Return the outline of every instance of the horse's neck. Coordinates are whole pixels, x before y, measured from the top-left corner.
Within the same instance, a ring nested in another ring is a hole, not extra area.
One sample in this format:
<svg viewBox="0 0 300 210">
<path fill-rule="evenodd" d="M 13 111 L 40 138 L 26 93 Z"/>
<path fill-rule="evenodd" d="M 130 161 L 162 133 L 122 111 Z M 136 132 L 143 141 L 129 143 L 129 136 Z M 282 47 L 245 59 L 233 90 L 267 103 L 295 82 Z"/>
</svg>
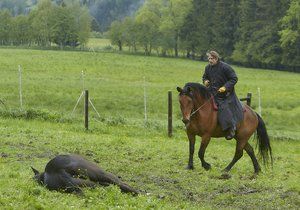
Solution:
<svg viewBox="0 0 300 210">
<path fill-rule="evenodd" d="M 194 114 L 198 115 L 201 119 L 202 118 L 201 115 L 205 115 L 204 119 L 205 118 L 209 115 L 210 117 L 215 111 L 214 106 L 214 102 L 211 97 L 208 99 L 203 98 L 205 97 L 198 96 L 197 98 L 197 102 L 195 103 L 194 101 L 195 112 L 197 109 L 197 113 Z"/>
<path fill-rule="evenodd" d="M 209 99 L 205 99 L 205 98 L 198 95 L 197 94 L 196 99 L 194 103 L 196 109 L 200 108 L 198 107 L 206 106 L 207 103 L 211 103 L 210 101 L 210 97 Z"/>
</svg>

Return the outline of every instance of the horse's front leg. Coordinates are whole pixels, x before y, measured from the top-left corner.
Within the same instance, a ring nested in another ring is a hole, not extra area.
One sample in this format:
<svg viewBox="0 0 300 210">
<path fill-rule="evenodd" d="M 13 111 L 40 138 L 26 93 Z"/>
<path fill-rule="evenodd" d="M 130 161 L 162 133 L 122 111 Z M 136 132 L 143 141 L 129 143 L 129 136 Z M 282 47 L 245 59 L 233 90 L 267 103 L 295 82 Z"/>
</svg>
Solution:
<svg viewBox="0 0 300 210">
<path fill-rule="evenodd" d="M 204 157 L 206 148 L 210 141 L 211 137 L 207 135 L 204 135 L 201 137 L 202 139 L 200 147 L 198 154 L 199 157 L 203 168 L 207 170 L 209 170 L 211 167 L 211 165 L 204 160 Z"/>
<path fill-rule="evenodd" d="M 189 145 L 189 157 L 188 166 L 185 168 L 189 170 L 194 169 L 193 162 L 194 149 L 195 143 L 195 135 L 189 134 L 188 133 Z"/>
</svg>

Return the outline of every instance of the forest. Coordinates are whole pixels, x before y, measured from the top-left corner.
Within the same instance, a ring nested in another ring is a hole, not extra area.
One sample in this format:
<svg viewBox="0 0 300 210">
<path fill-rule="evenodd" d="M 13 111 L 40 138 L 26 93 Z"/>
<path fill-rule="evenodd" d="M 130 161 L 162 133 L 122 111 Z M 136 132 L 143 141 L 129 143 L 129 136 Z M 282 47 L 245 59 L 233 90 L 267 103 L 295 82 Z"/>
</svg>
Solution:
<svg viewBox="0 0 300 210">
<path fill-rule="evenodd" d="M 54 44 L 62 48 L 66 46 L 77 47 L 84 47 L 88 41 L 91 31 L 95 31 L 103 37 L 108 37 L 113 45 L 117 46 L 120 51 L 128 50 L 132 53 L 142 52 L 146 55 L 153 55 L 177 57 L 182 56 L 192 59 L 206 60 L 206 51 L 213 49 L 217 50 L 225 61 L 236 64 L 250 67 L 267 68 L 300 72 L 300 0 L 218 0 L 214 1 L 206 0 L 77 0 L 33 0 L 29 1 L 15 0 L 11 1 L 5 0 L 0 0 L 0 45 L 19 45 L 50 46 Z"/>
<path fill-rule="evenodd" d="M 110 38 L 114 44 L 118 45 L 121 51 L 123 46 L 128 46 L 131 51 L 135 51 L 140 47 L 144 48 L 144 54 L 149 54 L 153 51 L 162 56 L 171 55 L 177 57 L 179 51 L 184 51 L 187 57 L 194 59 L 198 58 L 202 60 L 206 58 L 206 52 L 211 49 L 217 50 L 226 61 L 246 66 L 262 68 L 287 69 L 300 72 L 300 4 L 299 0 L 286 0 L 282 1 L 274 0 L 218 0 L 214 1 L 206 0 L 149 0 L 136 12 L 135 16 L 126 18 L 121 21 L 114 21 L 111 26 L 110 31 Z"/>
<path fill-rule="evenodd" d="M 91 29 L 91 17 L 87 8 L 81 6 L 79 2 L 54 4 L 49 0 L 43 0 L 38 3 L 36 7 L 27 14 L 21 14 L 14 16 L 9 9 L 4 9 L 0 10 L 0 45 L 12 45 L 16 46 L 23 45 L 32 46 L 51 47 L 53 43 L 61 47 L 70 46 L 75 47 L 79 45 L 84 45 L 88 40 Z"/>
<path fill-rule="evenodd" d="M 95 31 L 103 32 L 107 31 L 112 21 L 116 20 L 120 20 L 127 16 L 133 15 L 138 8 L 143 4 L 145 0 L 50 0 L 54 4 L 61 5 L 62 3 L 66 4 L 70 4 L 76 2 L 77 2 L 82 6 L 86 6 L 88 9 L 92 18 L 92 30 Z M 31 11 L 37 7 L 37 4 L 44 0 L 0 0 L 0 9 L 8 9 L 13 16 L 22 15 L 20 14 L 27 15 Z"/>
</svg>

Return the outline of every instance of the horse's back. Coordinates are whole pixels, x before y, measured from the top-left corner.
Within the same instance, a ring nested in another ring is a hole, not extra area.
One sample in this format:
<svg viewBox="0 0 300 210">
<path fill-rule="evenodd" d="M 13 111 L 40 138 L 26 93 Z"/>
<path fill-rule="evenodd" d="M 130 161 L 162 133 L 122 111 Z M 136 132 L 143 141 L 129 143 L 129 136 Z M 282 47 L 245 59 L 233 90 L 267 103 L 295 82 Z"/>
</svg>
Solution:
<svg viewBox="0 0 300 210">
<path fill-rule="evenodd" d="M 258 125 L 258 118 L 256 112 L 249 106 L 245 104 L 244 105 L 244 116 L 243 120 L 237 128 L 237 137 L 245 137 L 245 136 L 249 138 L 256 130 Z"/>
<path fill-rule="evenodd" d="M 243 119 L 241 122 L 237 124 L 237 135 L 236 135 L 238 138 L 247 136 L 250 137 L 256 130 L 258 123 L 258 118 L 256 113 L 252 108 L 245 104 L 243 106 L 243 115 L 244 113 Z M 223 131 L 219 123 L 218 124 L 216 119 L 216 125 L 211 133 L 212 135 L 210 136 L 217 138 L 224 137 L 227 135 L 226 131 Z"/>
</svg>

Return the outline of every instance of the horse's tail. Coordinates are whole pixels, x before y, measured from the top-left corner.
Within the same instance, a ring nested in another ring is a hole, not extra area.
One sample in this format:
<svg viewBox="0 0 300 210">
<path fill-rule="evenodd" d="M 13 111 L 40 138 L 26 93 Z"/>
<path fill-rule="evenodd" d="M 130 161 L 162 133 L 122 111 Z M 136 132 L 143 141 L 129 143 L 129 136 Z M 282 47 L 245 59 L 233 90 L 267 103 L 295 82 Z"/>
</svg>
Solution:
<svg viewBox="0 0 300 210">
<path fill-rule="evenodd" d="M 268 161 L 271 160 L 271 165 L 273 165 L 272 149 L 271 148 L 270 141 L 266 128 L 265 124 L 262 118 L 256 113 L 258 118 L 257 135 L 257 141 L 259 150 L 259 154 L 262 158 L 263 160 L 263 164 L 266 165 L 270 162 Z"/>
</svg>

